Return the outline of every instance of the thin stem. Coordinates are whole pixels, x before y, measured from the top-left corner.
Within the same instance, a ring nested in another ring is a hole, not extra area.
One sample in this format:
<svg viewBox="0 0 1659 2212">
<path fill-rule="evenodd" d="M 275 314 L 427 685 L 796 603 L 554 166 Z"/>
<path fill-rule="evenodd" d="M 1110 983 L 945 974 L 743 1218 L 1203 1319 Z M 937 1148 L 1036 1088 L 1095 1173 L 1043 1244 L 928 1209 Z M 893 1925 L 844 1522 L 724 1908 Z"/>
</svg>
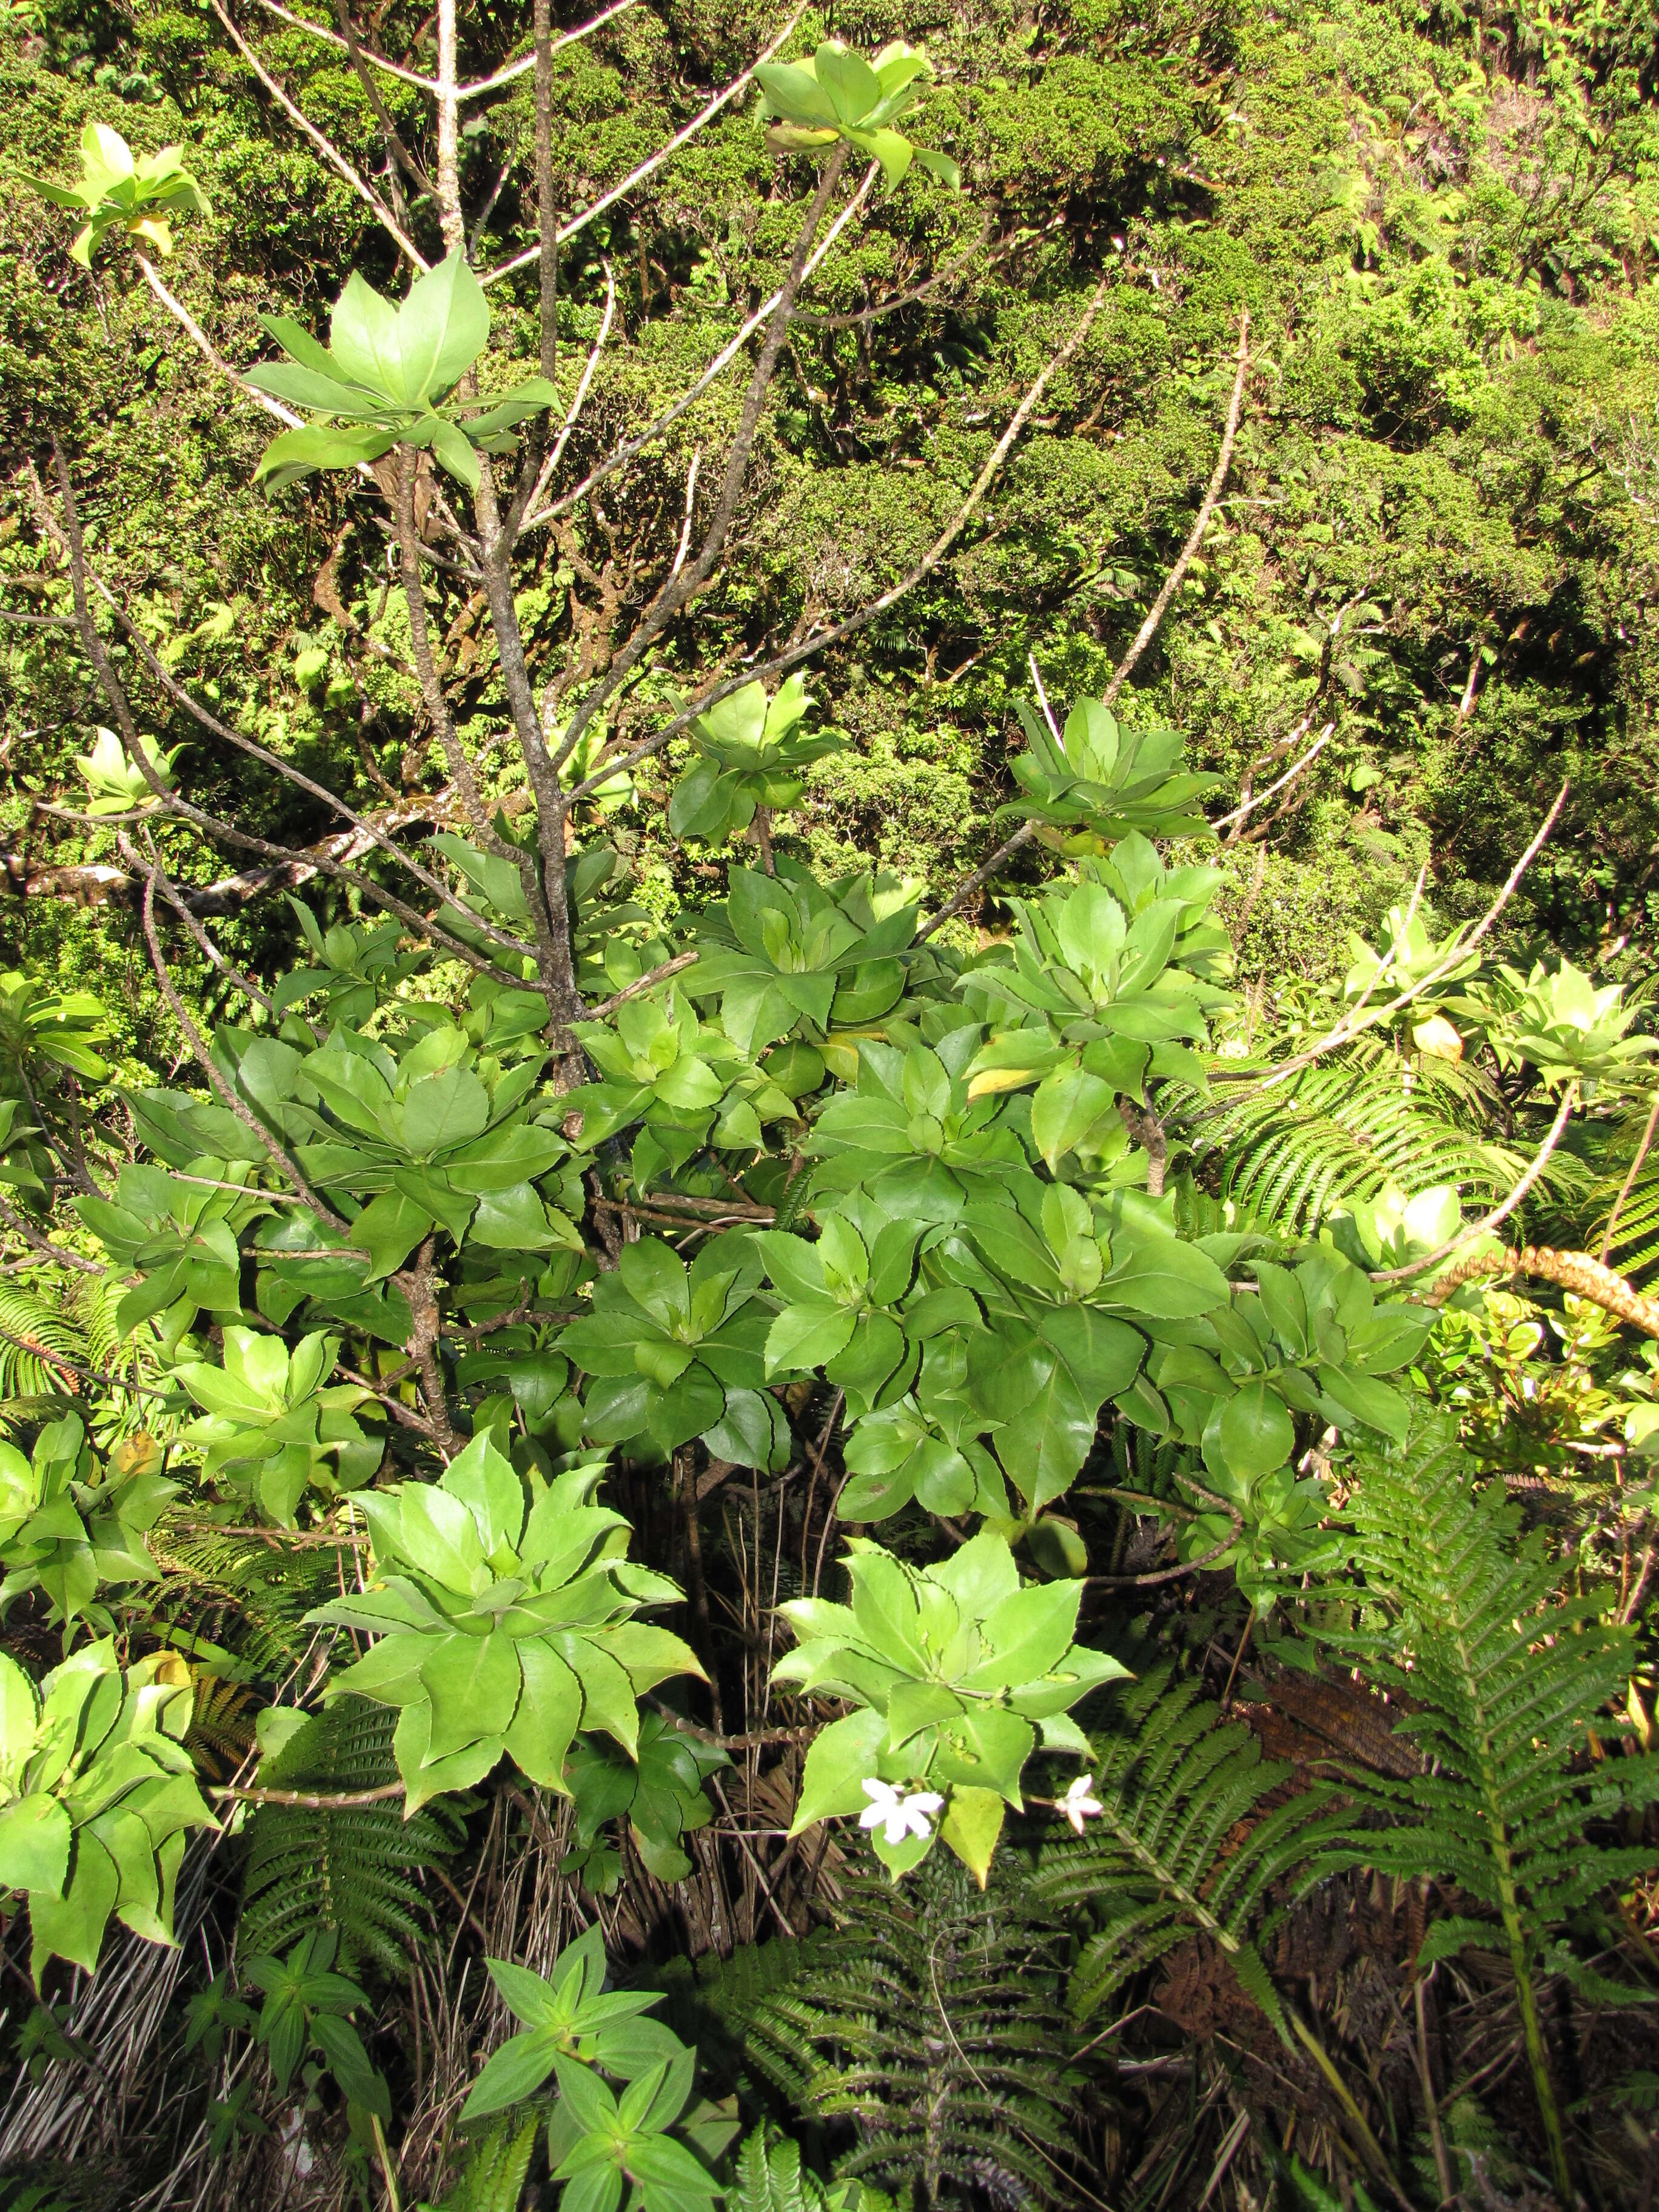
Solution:
<svg viewBox="0 0 1659 2212">
<path fill-rule="evenodd" d="M 1155 635 L 1203 539 L 1227 478 L 1239 423 L 1249 362 L 1249 311 L 1241 313 L 1237 369 L 1219 453 L 1213 472 L 1189 534 L 1156 600 L 1105 690 L 1103 702 L 1109 708 Z"/>
<path fill-rule="evenodd" d="M 1388 1284 L 1408 1279 L 1439 1265 L 1454 1253 L 1495 1229 L 1516 1210 L 1540 1178 L 1565 1127 L 1577 1097 L 1577 1085 L 1571 1082 L 1565 1087 L 1561 1103 L 1553 1124 L 1536 1155 L 1504 1200 L 1476 1223 L 1465 1228 L 1431 1253 L 1397 1269 L 1371 1272 L 1372 1282 Z"/>
<path fill-rule="evenodd" d="M 143 927 L 152 963 L 166 1001 L 183 1032 L 190 1049 L 225 1105 L 258 1139 L 277 1171 L 323 1223 L 342 1234 L 348 1233 L 348 1224 L 311 1188 L 297 1164 L 226 1081 L 179 995 L 161 947 L 155 921 L 154 900 L 161 864 L 155 863 L 147 877 L 142 909 Z"/>
<path fill-rule="evenodd" d="M 304 113 L 264 65 L 228 14 L 222 0 L 210 0 L 212 9 L 251 70 L 292 124 L 303 133 L 326 161 L 365 204 L 417 270 L 424 272 L 430 265 L 403 229 L 385 202 L 333 143 Z"/>
<path fill-rule="evenodd" d="M 667 143 L 556 233 L 556 243 L 565 243 L 656 171 L 749 86 L 756 66 L 771 58 L 791 35 L 805 9 L 797 7 L 778 34 L 738 77 L 711 100 L 700 112 Z M 540 256 L 544 248 L 540 242 L 484 276 L 481 281 L 486 287 L 530 264 Z M 485 83 L 464 88 L 459 96 L 467 98 L 535 66 L 533 54 Z M 562 45 L 580 33 L 568 34 L 556 43 Z"/>
<path fill-rule="evenodd" d="M 1608 1261 L 1619 1216 L 1637 1180 L 1659 1125 L 1659 1089 L 1656 1088 L 1650 1114 L 1636 1152 L 1611 1210 L 1604 1232 L 1599 1255 L 1601 1263 L 1605 1266 Z"/>
<path fill-rule="evenodd" d="M 1034 381 L 951 522 L 913 568 L 892 587 L 839 623 L 790 647 L 767 661 L 713 686 L 689 703 L 651 738 L 618 757 L 607 757 L 570 795 L 572 805 L 586 797 L 613 775 L 628 771 L 662 749 L 675 734 L 717 702 L 751 683 L 781 674 L 842 641 L 894 605 L 933 572 L 962 534 L 1054 376 L 1075 355 L 1103 302 L 1110 276 L 1102 279 L 1074 330 Z"/>
</svg>

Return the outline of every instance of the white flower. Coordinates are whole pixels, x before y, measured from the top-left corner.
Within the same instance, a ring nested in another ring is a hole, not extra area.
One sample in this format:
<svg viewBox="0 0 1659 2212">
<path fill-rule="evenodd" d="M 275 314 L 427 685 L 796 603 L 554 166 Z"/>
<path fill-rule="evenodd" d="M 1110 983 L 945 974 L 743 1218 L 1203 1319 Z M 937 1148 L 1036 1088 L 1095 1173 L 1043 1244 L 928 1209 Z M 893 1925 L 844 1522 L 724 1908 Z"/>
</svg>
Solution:
<svg viewBox="0 0 1659 2212">
<path fill-rule="evenodd" d="M 942 1808 L 945 1801 L 941 1795 L 926 1790 L 909 1792 L 875 1778 L 866 1779 L 861 1786 L 872 1802 L 860 1816 L 860 1827 L 870 1832 L 883 1826 L 886 1843 L 891 1847 L 902 1844 L 908 1834 L 925 1840 L 931 1834 L 930 1818 Z"/>
<path fill-rule="evenodd" d="M 1091 1772 L 1082 1774 L 1073 1780 L 1064 1797 L 1058 1803 L 1058 1808 L 1079 1837 L 1083 1833 L 1085 1818 L 1103 1814 L 1103 1805 L 1091 1795 L 1093 1778 Z"/>
</svg>

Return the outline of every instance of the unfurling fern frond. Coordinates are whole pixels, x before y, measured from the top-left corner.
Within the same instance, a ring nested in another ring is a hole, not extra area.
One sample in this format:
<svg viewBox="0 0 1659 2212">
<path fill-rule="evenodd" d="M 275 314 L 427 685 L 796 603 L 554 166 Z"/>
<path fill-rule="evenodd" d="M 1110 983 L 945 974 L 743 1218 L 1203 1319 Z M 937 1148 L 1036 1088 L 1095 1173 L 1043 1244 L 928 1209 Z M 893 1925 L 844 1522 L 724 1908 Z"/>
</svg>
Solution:
<svg viewBox="0 0 1659 2212">
<path fill-rule="evenodd" d="M 1477 1078 L 1431 1057 L 1405 1064 L 1373 1046 L 1356 1047 L 1334 1062 L 1320 1062 L 1263 1093 L 1247 1085 L 1218 1091 L 1218 1107 L 1194 1119 L 1194 1167 L 1217 1163 L 1222 1195 L 1262 1226 L 1288 1232 L 1311 1231 L 1339 1206 L 1376 1197 L 1390 1182 L 1409 1195 L 1440 1184 L 1457 1184 L 1468 1197 L 1494 1197 L 1511 1186 L 1526 1164 L 1526 1156 L 1481 1137 L 1483 1102 Z M 1198 1103 L 1189 1091 L 1167 1099 L 1165 1119 L 1179 1128 L 1183 1109 Z"/>
<path fill-rule="evenodd" d="M 741 2024 L 748 2062 L 812 2118 L 852 2122 L 856 2140 L 836 2163 L 838 2176 L 872 2180 L 932 2204 L 958 2190 L 973 2201 L 1042 2205 L 1075 2203 L 1071 2177 L 1081 2171 L 1075 2124 L 1083 2082 L 1069 2060 L 1073 2039 L 1060 2004 L 1063 1931 L 1031 1898 L 1011 1855 L 998 1859 L 985 1892 L 947 1855 L 935 1852 L 900 1890 L 866 1875 L 849 1875 L 836 1923 L 799 1983 L 756 2004 Z"/>
<path fill-rule="evenodd" d="M 1376 1682 L 1399 1689 L 1413 1708 L 1398 1728 L 1422 1756 L 1425 1770 L 1407 1781 L 1358 1776 L 1352 1786 L 1388 1822 L 1329 1855 L 1328 1863 L 1448 1881 L 1496 1917 L 1510 1960 L 1558 2192 L 1571 2202 L 1565 2153 L 1532 1982 L 1544 1946 L 1621 1882 L 1653 1868 L 1659 1856 L 1650 1844 L 1603 1849 L 1586 1833 L 1659 1796 L 1659 1759 L 1606 1755 L 1621 1725 L 1611 1714 L 1625 1698 L 1632 1660 L 1631 1634 L 1604 1621 L 1607 1594 L 1563 1597 L 1544 1533 L 1522 1537 L 1500 1481 L 1477 1487 L 1453 1425 L 1439 1421 L 1419 1431 L 1406 1447 L 1359 1462 L 1350 1502 L 1354 1562 L 1376 1605 L 1355 1627 L 1322 1626 L 1317 1633 Z M 1431 1928 L 1419 1966 L 1498 1935 L 1492 1923 L 1460 1917 Z M 1553 1943 L 1549 1965 L 1571 1975 L 1577 1971 L 1565 1943 Z"/>
<path fill-rule="evenodd" d="M 338 1936 L 340 1971 L 352 1976 L 368 1960 L 394 1974 L 407 1972 L 407 1951 L 426 1939 L 419 1912 L 424 1899 L 411 1875 L 440 1863 L 457 1848 L 460 1825 L 455 1811 L 430 1807 L 405 1820 L 397 1802 L 314 1808 L 263 1804 L 250 1818 L 242 1906 L 236 1939 L 239 1954 L 282 1955 L 313 1929 L 332 1929 Z M 397 1779 L 392 1746 L 396 1711 L 348 1696 L 312 1718 L 260 1770 L 260 1785 L 334 1796 L 365 1790 Z"/>
<path fill-rule="evenodd" d="M 457 2183 L 430 2212 L 518 2212 L 540 2119 L 534 2114 L 515 2130 L 508 2123 L 500 2123 L 472 2152 Z"/>
<path fill-rule="evenodd" d="M 1334 1832 L 1329 1791 L 1316 1786 L 1264 1813 L 1259 1808 L 1292 1772 L 1287 1765 L 1265 1761 L 1256 1739 L 1241 1725 L 1222 1723 L 1218 1707 L 1165 1662 L 1114 1692 L 1114 1717 L 1091 1736 L 1103 1760 L 1091 1790 L 1103 1808 L 1079 1840 L 1045 1847 L 1035 1884 L 1036 1894 L 1054 1909 L 1085 1913 L 1091 1929 L 1072 1973 L 1071 2004 L 1086 2016 L 1107 2007 L 1127 1982 L 1194 1933 L 1206 1933 L 1227 1953 L 1243 1985 L 1283 2033 L 1283 2010 L 1249 1931 L 1263 1918 L 1270 1888 L 1293 1878 Z"/>
</svg>

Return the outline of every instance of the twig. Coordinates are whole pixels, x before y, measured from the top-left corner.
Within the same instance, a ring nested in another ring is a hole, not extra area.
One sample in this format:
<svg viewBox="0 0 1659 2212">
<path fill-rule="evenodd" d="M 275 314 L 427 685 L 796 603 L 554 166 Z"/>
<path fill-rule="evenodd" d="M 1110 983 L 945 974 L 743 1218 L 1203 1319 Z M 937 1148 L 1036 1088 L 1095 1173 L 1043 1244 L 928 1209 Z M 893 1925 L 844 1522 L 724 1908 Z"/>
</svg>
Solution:
<svg viewBox="0 0 1659 2212">
<path fill-rule="evenodd" d="M 534 65 L 534 54 L 521 58 L 487 78 L 456 86 L 455 98 L 463 102 L 492 91 L 528 72 Z M 552 39 L 550 51 L 555 52 L 589 36 L 636 4 L 636 0 L 611 0 L 613 3 L 586 21 Z"/>
<path fill-rule="evenodd" d="M 781 303 L 781 289 L 764 301 L 690 387 L 665 411 L 617 447 L 605 461 L 598 465 L 578 484 L 546 507 L 531 514 L 522 526 L 526 530 L 552 521 L 575 506 L 647 447 L 665 434 L 718 380 L 750 337 L 757 332 Z M 853 197 L 815 250 L 807 264 L 807 276 L 813 274 L 843 230 L 854 218 L 880 173 L 878 165 L 872 161 Z"/>
<path fill-rule="evenodd" d="M 1334 733 L 1335 723 L 1328 724 L 1309 750 L 1287 771 L 1261 793 L 1249 798 L 1231 812 L 1211 823 L 1212 830 L 1217 830 L 1234 825 L 1234 837 L 1237 833 L 1237 827 L 1251 811 L 1265 804 L 1303 774 L 1324 748 Z"/>
<path fill-rule="evenodd" d="M 160 863 L 153 865 L 147 879 L 142 910 L 143 926 L 152 963 L 163 994 L 193 1054 L 212 1086 L 239 1121 L 253 1133 L 279 1172 L 320 1220 L 340 1233 L 348 1233 L 348 1224 L 313 1192 L 298 1165 L 226 1081 L 179 998 L 161 947 L 155 921 L 154 902 Z"/>
<path fill-rule="evenodd" d="M 346 41 L 340 34 L 290 11 L 276 0 L 258 0 L 258 3 L 272 15 L 297 29 L 339 49 L 346 49 Z M 436 90 L 432 81 L 377 53 L 359 47 L 367 63 L 405 82 L 428 92 Z M 631 4 L 631 0 L 624 0 L 624 4 Z"/>
<path fill-rule="evenodd" d="M 221 0 L 209 0 L 213 10 L 255 76 L 286 115 L 368 207 L 418 271 L 425 272 L 430 265 L 404 232 L 382 199 L 326 136 L 308 118 L 266 68 L 230 16 Z"/>
<path fill-rule="evenodd" d="M 1607 1265 L 1618 1218 L 1640 1171 L 1659 1124 L 1659 1089 L 1656 1089 L 1649 1116 L 1635 1155 L 1610 1212 L 1602 1239 L 1599 1257 L 1602 1265 Z"/>
<path fill-rule="evenodd" d="M 562 246 L 656 171 L 744 90 L 752 79 L 755 67 L 770 59 L 791 35 L 805 10 L 797 7 L 778 34 L 743 72 L 707 104 L 703 109 L 650 157 L 558 231 L 558 241 Z M 539 259 L 543 249 L 539 242 L 485 275 L 480 281 L 487 287 Z M 462 97 L 471 97 L 534 66 L 533 54 L 493 79 L 468 88 Z"/>
<path fill-rule="evenodd" d="M 1377 1023 L 1389 1019 L 1449 973 L 1490 931 L 1508 904 L 1524 874 L 1550 835 L 1568 795 L 1569 783 L 1564 782 L 1541 826 L 1516 864 L 1494 902 L 1468 937 L 1462 937 L 1445 955 L 1410 987 L 1365 1019 L 1359 1018 L 1366 999 L 1317 1043 L 1260 1076 L 1243 1070 L 1230 1079 L 1252 1084 L 1249 1097 L 1260 1096 Z M 1195 1121 L 1230 1109 L 1236 1101 L 1224 1101 Z M 1225 1070 L 1212 1070 L 1212 1081 L 1230 1080 Z"/>
<path fill-rule="evenodd" d="M 1033 382 L 950 524 L 917 563 L 899 582 L 845 620 L 787 648 L 768 661 L 713 687 L 683 708 L 654 735 L 619 758 L 605 759 L 571 795 L 572 803 L 586 796 L 616 773 L 630 769 L 660 750 L 679 731 L 714 704 L 753 681 L 781 673 L 840 642 L 902 599 L 935 568 L 960 537 L 1053 378 L 1077 352 L 1103 305 L 1111 277 L 1109 272 L 1102 278 L 1073 331 Z"/>
<path fill-rule="evenodd" d="M 1103 702 L 1109 708 L 1156 633 L 1204 538 L 1228 475 L 1239 422 L 1249 365 L 1249 309 L 1241 312 L 1237 370 L 1217 464 L 1191 530 L 1152 606 L 1105 690 Z"/>
<path fill-rule="evenodd" d="M 653 989 L 659 984 L 690 968 L 700 959 L 700 950 L 694 949 L 680 954 L 651 970 L 588 1011 L 587 1018 L 597 1019 L 607 1017 L 623 1003 Z"/>
<path fill-rule="evenodd" d="M 1397 1269 L 1370 1272 L 1373 1283 L 1389 1284 L 1407 1279 L 1438 1265 L 1457 1250 L 1492 1231 L 1511 1214 L 1537 1182 L 1562 1133 L 1578 1095 L 1576 1083 L 1566 1084 L 1556 1117 L 1540 1149 L 1504 1200 L 1476 1223 L 1466 1228 L 1427 1255 Z"/>
<path fill-rule="evenodd" d="M 407 1793 L 402 1779 L 359 1792 L 314 1793 L 295 1790 L 229 1785 L 209 1785 L 208 1794 L 224 1800 L 258 1804 L 270 1804 L 310 1810 L 346 1809 L 403 1797 Z"/>
<path fill-rule="evenodd" d="M 258 391 L 224 361 L 190 313 L 166 285 L 142 251 L 134 255 L 142 276 L 154 295 L 185 331 L 211 367 L 242 396 L 287 428 L 301 428 L 304 419 L 267 395 Z"/>
</svg>

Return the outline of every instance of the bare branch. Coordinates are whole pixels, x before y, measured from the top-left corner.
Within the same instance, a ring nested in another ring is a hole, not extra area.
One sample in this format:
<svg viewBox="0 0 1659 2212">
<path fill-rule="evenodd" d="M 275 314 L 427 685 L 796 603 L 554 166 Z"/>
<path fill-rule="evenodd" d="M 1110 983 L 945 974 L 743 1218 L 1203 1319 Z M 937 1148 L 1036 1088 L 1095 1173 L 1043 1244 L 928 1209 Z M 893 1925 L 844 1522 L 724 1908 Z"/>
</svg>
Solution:
<svg viewBox="0 0 1659 2212">
<path fill-rule="evenodd" d="M 1030 386 L 949 525 L 916 564 L 899 582 L 845 620 L 789 647 L 769 660 L 711 687 L 684 708 L 653 736 L 618 757 L 604 756 L 589 777 L 569 795 L 573 805 L 612 776 L 628 771 L 660 750 L 673 736 L 714 704 L 750 683 L 780 674 L 841 641 L 898 601 L 933 571 L 960 537 L 1054 376 L 1076 354 L 1099 310 L 1110 281 L 1110 271 L 1101 278 L 1076 327 Z"/>
<path fill-rule="evenodd" d="M 216 737 L 264 764 L 349 823 L 364 848 L 377 847 L 399 863 L 427 890 L 443 902 L 450 900 L 448 886 L 389 837 L 372 818 L 360 815 L 336 794 L 270 750 L 216 717 L 177 682 L 106 585 L 94 575 L 92 580 L 154 678 L 174 702 Z M 471 764 L 451 732 L 440 730 L 453 778 L 465 797 L 471 775 Z M 531 947 L 479 916 L 478 927 L 487 936 L 509 951 L 524 955 Z M 408 820 L 428 819 L 433 802 L 423 799 Z M 455 774 L 458 759 L 465 765 L 465 776 Z"/>
<path fill-rule="evenodd" d="M 221 953 L 164 872 L 157 871 L 158 883 L 164 895 L 211 966 L 227 978 L 241 994 L 275 1018 L 277 1012 L 270 998 Z"/>
<path fill-rule="evenodd" d="M 1122 686 L 1155 635 L 1205 535 L 1229 471 L 1241 413 L 1249 362 L 1249 309 L 1241 313 L 1236 375 L 1216 466 L 1190 532 L 1156 600 L 1105 690 L 1103 703 L 1111 707 Z"/>
<path fill-rule="evenodd" d="M 606 280 L 606 299 L 599 330 L 579 381 L 568 410 L 553 447 L 542 466 L 529 497 L 521 502 L 525 513 L 533 510 L 551 481 L 586 401 L 598 363 L 612 327 L 617 301 L 617 285 L 609 258 L 601 258 Z M 514 526 L 515 537 L 529 526 L 519 520 Z"/>
<path fill-rule="evenodd" d="M 522 526 L 526 530 L 551 521 L 570 509 L 673 425 L 720 376 L 745 344 L 778 308 L 783 295 L 775 291 L 747 320 L 692 386 L 670 408 L 618 447 L 574 488 L 548 507 L 532 514 Z M 808 260 L 806 274 L 811 276 L 862 204 L 879 173 L 879 166 L 872 161 L 854 195 Z"/>
<path fill-rule="evenodd" d="M 384 102 L 369 64 L 369 58 L 362 46 L 349 11 L 349 0 L 335 0 L 341 38 L 388 146 L 418 191 L 431 192 L 434 188 L 422 164 L 406 147 Z"/>
<path fill-rule="evenodd" d="M 276 1170 L 322 1222 L 338 1232 L 348 1233 L 348 1224 L 313 1191 L 295 1161 L 227 1082 L 179 996 L 161 946 L 155 921 L 154 900 L 160 866 L 158 861 L 149 868 L 142 908 L 143 930 L 153 967 L 164 997 L 185 1036 L 191 1051 L 224 1104 L 257 1138 Z"/>
<path fill-rule="evenodd" d="M 1212 1081 L 1237 1081 L 1252 1084 L 1249 1097 L 1261 1095 L 1370 1027 L 1391 1018 L 1447 975 L 1490 931 L 1509 903 L 1522 878 L 1550 835 L 1567 798 L 1570 785 L 1565 781 L 1542 824 L 1516 863 L 1491 907 L 1467 937 L 1459 937 L 1446 954 L 1407 989 L 1369 1016 L 1363 1012 L 1364 1001 L 1314 1046 L 1272 1068 L 1266 1075 L 1243 1069 L 1235 1075 L 1223 1069 L 1212 1070 Z M 1226 1110 L 1236 1101 L 1224 1101 L 1194 1120 L 1206 1119 L 1215 1112 Z"/>
<path fill-rule="evenodd" d="M 1233 825 L 1232 836 L 1225 842 L 1232 842 L 1249 814 L 1263 805 L 1299 777 L 1324 748 L 1334 733 L 1335 723 L 1331 721 L 1304 755 L 1262 793 L 1247 799 L 1241 805 L 1212 823 L 1211 828 L 1217 830 Z"/>
<path fill-rule="evenodd" d="M 1598 1305 L 1653 1337 L 1659 1338 L 1659 1301 L 1641 1294 L 1623 1277 L 1587 1254 L 1528 1245 L 1521 1250 L 1474 1255 L 1443 1273 L 1429 1291 L 1424 1302 L 1431 1307 L 1439 1307 L 1464 1283 L 1486 1276 L 1520 1273 L 1548 1280 Z"/>
<path fill-rule="evenodd" d="M 656 986 L 688 969 L 700 958 L 700 951 L 693 950 L 680 954 L 651 970 L 588 1011 L 588 1019 L 599 1019 L 607 1017 L 623 1003 L 653 989 Z"/>
<path fill-rule="evenodd" d="M 350 52 L 346 39 L 325 27 L 297 15 L 275 0 L 258 0 L 268 12 L 292 27 L 338 49 Z M 434 82 L 374 52 L 361 48 L 364 61 L 388 75 L 429 93 L 436 88 Z"/>
<path fill-rule="evenodd" d="M 535 67 L 534 52 L 510 64 L 488 78 L 457 86 L 457 99 L 465 101 L 496 89 L 526 73 Z M 550 51 L 556 52 L 595 33 L 637 3 L 637 0 L 612 0 L 612 4 L 586 22 L 560 34 L 552 40 Z"/>
<path fill-rule="evenodd" d="M 286 428 L 302 428 L 302 418 L 278 402 L 257 391 L 222 359 L 187 309 L 167 288 L 142 251 L 134 255 L 145 282 L 163 308 L 176 320 L 212 368 L 221 374 L 237 392 Z"/>
<path fill-rule="evenodd" d="M 56 1244 L 33 1228 L 21 1214 L 15 1209 L 3 1196 L 0 1194 L 0 1218 L 40 1255 L 79 1273 L 101 1276 L 109 1273 L 106 1267 Z"/>
<path fill-rule="evenodd" d="M 755 67 L 770 59 L 788 39 L 805 10 L 798 7 L 778 34 L 744 71 L 659 149 L 557 232 L 557 244 L 566 242 L 659 168 L 744 91 L 752 79 Z M 544 249 L 540 242 L 480 278 L 486 288 L 538 260 Z M 464 89 L 459 97 L 468 97 L 535 66 L 533 53 L 494 80 Z"/>
<path fill-rule="evenodd" d="M 1408 1279 L 1441 1264 L 1461 1249 L 1497 1229 L 1511 1214 L 1537 1183 L 1564 1131 L 1578 1095 L 1577 1083 L 1570 1082 L 1565 1086 L 1560 1106 L 1553 1122 L 1536 1155 L 1504 1199 L 1478 1222 L 1468 1226 L 1434 1250 L 1404 1267 L 1391 1270 L 1370 1272 L 1371 1281 L 1389 1285 Z"/>
<path fill-rule="evenodd" d="M 676 564 L 624 645 L 611 659 L 603 677 L 575 708 L 568 725 L 557 759 L 560 763 L 572 756 L 582 735 L 665 628 L 710 577 L 733 518 L 758 430 L 764 402 L 787 331 L 793 305 L 805 279 L 811 247 L 849 158 L 850 146 L 843 140 L 831 149 L 797 238 L 775 313 L 752 372 L 711 520 L 696 559 L 685 568 Z"/>
<path fill-rule="evenodd" d="M 210 0 L 211 8 L 246 63 L 272 99 L 329 164 L 367 205 L 400 249 L 421 272 L 430 265 L 402 228 L 383 199 L 316 125 L 302 112 L 276 78 L 270 74 L 228 14 L 222 0 Z"/>
<path fill-rule="evenodd" d="M 465 228 L 460 198 L 459 169 L 459 101 L 457 94 L 457 35 L 456 0 L 437 0 L 436 17 L 438 60 L 436 196 L 443 238 L 448 253 L 462 253 L 465 246 Z"/>
</svg>

